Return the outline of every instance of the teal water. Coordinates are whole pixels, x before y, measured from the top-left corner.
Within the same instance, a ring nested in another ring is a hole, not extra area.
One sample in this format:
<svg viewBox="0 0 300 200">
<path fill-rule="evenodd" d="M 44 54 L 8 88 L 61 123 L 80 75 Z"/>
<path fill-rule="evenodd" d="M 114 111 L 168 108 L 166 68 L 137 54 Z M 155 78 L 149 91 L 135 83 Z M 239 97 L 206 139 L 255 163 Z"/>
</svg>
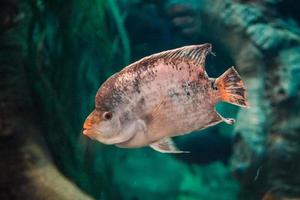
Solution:
<svg viewBox="0 0 300 200">
<path fill-rule="evenodd" d="M 167 0 L 163 1 L 147 0 L 134 0 L 52 1 L 40 0 L 29 3 L 25 1 L 20 8 L 25 11 L 27 25 L 22 25 L 21 30 L 29 34 L 27 41 L 23 41 L 26 51 L 26 68 L 35 104 L 35 108 L 40 114 L 39 122 L 45 131 L 42 135 L 52 158 L 60 171 L 83 191 L 96 200 L 152 200 L 156 199 L 173 200 L 242 200 L 262 199 L 267 193 L 274 200 L 288 197 L 296 199 L 300 197 L 299 157 L 300 153 L 300 140 L 299 136 L 300 124 L 299 101 L 300 81 L 300 19 L 298 11 L 299 2 L 274 0 L 251 1 Z M 246 84 L 251 108 L 247 110 L 224 103 L 217 104 L 217 109 L 223 116 L 236 118 L 237 123 L 232 126 L 225 123 L 175 139 L 176 144 L 182 148 L 192 150 L 189 155 L 174 155 L 162 154 L 147 147 L 136 149 L 121 149 L 114 146 L 101 144 L 82 135 L 83 121 L 94 108 L 94 100 L 97 90 L 104 81 L 130 63 L 150 54 L 186 45 L 211 43 L 216 56 L 208 56 L 206 62 L 206 70 L 209 76 L 217 77 L 232 65 L 236 67 Z"/>
</svg>

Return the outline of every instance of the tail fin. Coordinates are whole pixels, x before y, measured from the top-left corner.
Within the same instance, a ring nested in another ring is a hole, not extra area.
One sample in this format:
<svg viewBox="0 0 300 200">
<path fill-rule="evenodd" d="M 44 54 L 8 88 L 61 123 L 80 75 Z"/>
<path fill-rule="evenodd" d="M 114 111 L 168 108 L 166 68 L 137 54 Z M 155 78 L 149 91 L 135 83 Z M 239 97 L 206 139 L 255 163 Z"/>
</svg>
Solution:
<svg viewBox="0 0 300 200">
<path fill-rule="evenodd" d="M 221 99 L 226 102 L 243 107 L 249 107 L 249 105 L 246 99 L 246 91 L 244 84 L 236 70 L 232 66 L 231 68 L 224 72 L 221 76 L 216 79 L 215 83 L 220 93 Z"/>
</svg>

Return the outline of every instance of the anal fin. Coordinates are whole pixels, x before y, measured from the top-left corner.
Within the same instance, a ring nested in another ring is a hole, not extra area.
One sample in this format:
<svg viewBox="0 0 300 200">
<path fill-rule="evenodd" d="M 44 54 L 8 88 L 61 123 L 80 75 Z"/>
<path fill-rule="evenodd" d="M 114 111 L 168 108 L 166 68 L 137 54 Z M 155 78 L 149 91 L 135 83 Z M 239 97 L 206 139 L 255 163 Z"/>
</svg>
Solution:
<svg viewBox="0 0 300 200">
<path fill-rule="evenodd" d="M 175 144 L 171 138 L 164 138 L 156 142 L 149 145 L 150 147 L 159 152 L 164 153 L 189 153 L 189 151 L 183 151 L 178 149 Z"/>
</svg>

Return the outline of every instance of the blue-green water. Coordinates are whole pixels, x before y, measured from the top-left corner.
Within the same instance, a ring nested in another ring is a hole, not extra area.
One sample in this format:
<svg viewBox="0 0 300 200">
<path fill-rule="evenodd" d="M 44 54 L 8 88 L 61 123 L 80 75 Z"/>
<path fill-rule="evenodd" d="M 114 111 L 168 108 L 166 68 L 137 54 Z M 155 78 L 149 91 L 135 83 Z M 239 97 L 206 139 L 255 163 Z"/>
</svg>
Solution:
<svg viewBox="0 0 300 200">
<path fill-rule="evenodd" d="M 36 1 L 2 1 L 0 12 L 4 17 L 10 12 L 15 21 L 10 21 L 0 15 L 2 32 L 1 33 L 0 66 L 3 73 L 3 83 L 7 80 L 5 74 L 16 77 L 16 85 L 22 85 L 16 72 L 11 73 L 4 67 L 16 60 L 15 51 L 11 47 L 18 46 L 17 50 L 18 64 L 24 73 L 28 90 L 26 104 L 34 117 L 33 124 L 40 130 L 38 134 L 44 144 L 40 147 L 48 152 L 55 166 L 78 190 L 93 199 L 104 200 L 151 200 L 155 199 L 174 200 L 221 200 L 300 199 L 300 193 L 300 100 L 300 29 L 299 2 L 291 0 L 263 0 L 259 1 L 229 0 L 224 1 L 212 0 L 130 0 L 56 1 L 40 0 Z M 223 116 L 235 118 L 235 125 L 220 124 L 211 128 L 175 138 L 175 142 L 180 149 L 188 150 L 192 153 L 179 155 L 159 153 L 147 147 L 135 149 L 124 149 L 111 145 L 105 145 L 81 135 L 84 120 L 94 108 L 96 92 L 103 82 L 129 64 L 153 53 L 186 45 L 211 43 L 216 56 L 209 55 L 206 60 L 206 71 L 210 77 L 218 77 L 231 66 L 235 66 L 246 85 L 250 105 L 250 109 L 242 109 L 226 103 L 220 103 L 215 107 Z M 25 191 L 14 190 L 0 183 L 2 199 L 19 199 L 17 194 Z M 28 140 L 36 137 L 24 134 Z M 62 199 L 74 199 L 66 194 Z M 10 166 L 18 166 L 18 161 Z M 8 89 L 15 88 L 13 83 Z M 27 199 L 44 199 L 31 197 Z M 46 179 L 42 185 L 50 180 Z M 7 140 L 0 141 L 5 144 Z"/>
</svg>

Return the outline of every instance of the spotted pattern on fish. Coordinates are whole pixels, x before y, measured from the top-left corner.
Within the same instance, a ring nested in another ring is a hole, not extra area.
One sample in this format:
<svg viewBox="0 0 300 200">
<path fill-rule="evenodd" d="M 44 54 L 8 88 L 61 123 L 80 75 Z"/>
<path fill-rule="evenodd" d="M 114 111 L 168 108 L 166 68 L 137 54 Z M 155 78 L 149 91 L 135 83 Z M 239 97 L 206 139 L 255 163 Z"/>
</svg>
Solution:
<svg viewBox="0 0 300 200">
<path fill-rule="evenodd" d="M 161 140 L 161 144 L 152 148 L 157 149 L 164 147 L 163 151 L 177 151 L 175 147 L 169 148 L 164 148 L 168 145 L 174 145 L 170 140 L 162 139 L 188 133 L 189 132 L 206 128 L 222 121 L 232 124 L 233 120 L 224 118 L 215 111 L 214 105 L 221 100 L 241 106 L 247 106 L 244 86 L 239 76 L 233 67 L 231 68 L 222 75 L 216 79 L 208 77 L 204 67 L 206 57 L 211 51 L 211 45 L 209 44 L 188 46 L 155 54 L 144 58 L 128 66 L 108 79 L 99 89 L 96 96 L 95 111 L 90 115 L 86 121 L 86 129 L 93 129 L 84 131 L 103 142 L 110 144 L 117 141 L 118 146 L 125 147 L 139 147 L 149 145 Z M 114 140 L 110 138 L 106 135 L 102 137 L 96 134 L 98 130 L 111 132 L 108 128 L 109 122 L 105 122 L 105 125 L 101 126 L 101 116 L 99 117 L 97 113 L 109 112 L 118 117 L 111 129 L 118 130 L 113 126 L 124 127 L 116 133 L 109 133 L 118 138 Z M 97 123 L 94 128 L 92 123 Z"/>
</svg>

